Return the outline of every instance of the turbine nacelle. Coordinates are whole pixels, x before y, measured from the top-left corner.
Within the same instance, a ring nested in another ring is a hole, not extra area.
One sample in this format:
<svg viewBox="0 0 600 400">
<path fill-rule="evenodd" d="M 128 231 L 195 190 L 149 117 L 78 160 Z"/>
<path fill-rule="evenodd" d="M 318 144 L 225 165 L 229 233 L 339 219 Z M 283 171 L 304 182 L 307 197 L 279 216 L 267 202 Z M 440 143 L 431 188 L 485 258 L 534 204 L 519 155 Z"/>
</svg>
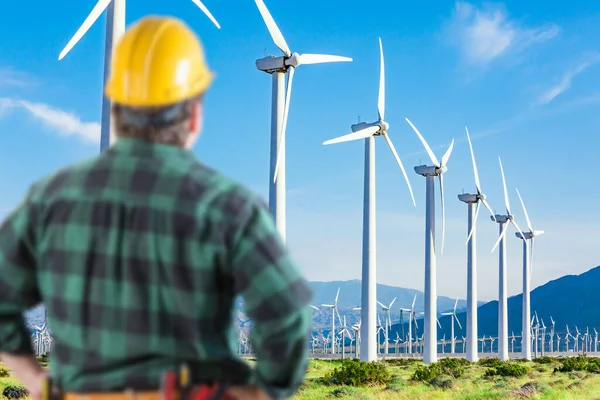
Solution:
<svg viewBox="0 0 600 400">
<path fill-rule="evenodd" d="M 537 230 L 535 231 L 531 231 L 525 232 L 524 231 L 522 236 L 519 232 L 517 232 L 515 233 L 516 237 L 520 239 L 523 239 L 523 236 L 524 234 L 524 239 L 527 240 L 529 240 L 544 233 L 545 232 L 541 230 Z"/>
<path fill-rule="evenodd" d="M 414 167 L 415 172 L 420 175 L 427 177 L 428 176 L 438 176 L 446 172 L 448 168 L 444 165 L 440 167 L 435 166 L 421 165 L 422 166 L 418 166 Z"/>
<path fill-rule="evenodd" d="M 514 220 L 514 216 L 510 215 L 503 215 L 497 214 L 494 216 L 490 216 L 490 219 L 498 223 L 506 223 Z"/>
<path fill-rule="evenodd" d="M 460 194 L 462 195 L 458 195 L 459 200 L 465 203 L 477 203 L 479 198 L 478 195 L 474 194 Z"/>
<path fill-rule="evenodd" d="M 264 72 L 271 74 L 279 72 L 285 73 L 287 70 L 286 61 L 286 57 L 279 57 L 269 56 L 264 58 L 256 60 L 255 64 L 258 69 Z"/>
</svg>

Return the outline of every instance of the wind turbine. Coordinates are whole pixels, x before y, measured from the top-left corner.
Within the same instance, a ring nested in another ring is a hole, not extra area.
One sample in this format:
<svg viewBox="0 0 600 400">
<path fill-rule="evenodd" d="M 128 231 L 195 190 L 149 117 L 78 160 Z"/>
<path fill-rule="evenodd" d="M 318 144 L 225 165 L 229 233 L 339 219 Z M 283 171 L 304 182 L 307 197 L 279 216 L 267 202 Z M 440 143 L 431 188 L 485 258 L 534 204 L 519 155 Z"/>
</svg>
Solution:
<svg viewBox="0 0 600 400">
<path fill-rule="evenodd" d="M 440 314 L 443 315 L 450 315 L 451 317 L 451 354 L 455 354 L 455 340 L 454 321 L 456 320 L 461 330 L 463 328 L 462 327 L 458 318 L 456 314 L 456 310 L 458 301 L 458 298 L 457 298 L 452 312 L 447 312 Z"/>
<path fill-rule="evenodd" d="M 385 80 L 384 57 L 381 39 L 379 37 L 380 53 L 380 73 L 378 103 L 378 121 L 371 123 L 362 122 L 351 126 L 353 133 L 323 142 L 324 145 L 339 143 L 361 139 L 365 139 L 365 163 L 363 219 L 362 284 L 361 303 L 362 308 L 361 317 L 362 321 L 361 360 L 370 362 L 376 360 L 377 354 L 374 333 L 376 329 L 376 215 L 375 206 L 376 202 L 375 187 L 375 147 L 374 140 L 375 136 L 382 136 L 386 141 L 406 180 L 413 203 L 416 206 L 412 189 L 403 165 L 388 134 L 389 124 L 384 121 L 385 115 Z"/>
<path fill-rule="evenodd" d="M 441 253 L 443 254 L 445 235 L 445 214 L 443 182 L 443 173 L 447 171 L 447 164 L 453 148 L 454 138 L 440 163 L 421 134 L 408 118 L 405 118 L 420 139 L 434 166 L 421 165 L 414 168 L 416 173 L 426 178 L 426 210 L 425 243 L 425 294 L 424 340 L 423 361 L 426 365 L 437 361 L 437 332 L 436 328 L 437 302 L 436 261 L 435 232 L 435 176 L 439 178 L 441 198 L 442 220 L 442 240 Z"/>
<path fill-rule="evenodd" d="M 467 204 L 468 208 L 468 226 L 467 249 L 467 324 L 466 336 L 468 343 L 466 354 L 466 360 L 473 362 L 477 362 L 478 358 L 477 343 L 478 332 L 477 287 L 476 245 L 476 225 L 481 203 L 489 210 L 494 219 L 494 214 L 486 199 L 486 195 L 482 192 L 476 163 L 473 149 L 467 126 L 465 128 L 471 154 L 475 183 L 477 194 L 462 194 L 458 196 L 459 200 Z"/>
<path fill-rule="evenodd" d="M 395 296 L 391 303 L 387 307 L 380 302 L 378 300 L 377 302 L 382 308 L 383 310 L 386 314 L 386 324 L 385 339 L 386 341 L 384 349 L 386 355 L 389 353 L 389 348 L 388 344 L 389 338 L 388 339 L 389 330 L 391 327 L 391 322 L 390 311 L 392 306 L 396 299 L 396 297 Z"/>
<path fill-rule="evenodd" d="M 269 207 L 276 223 L 277 229 L 284 241 L 286 236 L 286 196 L 285 169 L 285 137 L 293 79 L 296 67 L 301 65 L 337 62 L 351 62 L 352 58 L 331 55 L 317 54 L 304 54 L 292 53 L 282 34 L 266 6 L 263 0 L 254 0 L 275 44 L 284 55 L 279 57 L 269 56 L 256 61 L 257 69 L 272 75 L 271 137 L 270 152 L 270 176 L 274 177 L 269 182 Z M 285 94 L 285 76 L 288 72 L 287 90 Z"/>
<path fill-rule="evenodd" d="M 331 346 L 331 354 L 335 354 L 335 320 L 336 312 L 341 326 L 342 324 L 341 318 L 337 309 L 337 305 L 340 289 L 339 287 L 335 298 L 334 304 L 323 304 L 320 306 L 324 307 L 333 309 L 332 310 L 332 326 L 331 335 L 332 339 Z"/>
<path fill-rule="evenodd" d="M 550 344 L 550 352 L 552 353 L 554 352 L 554 348 L 553 344 L 554 342 L 553 340 L 555 331 L 555 322 L 552 317 L 553 316 L 550 316 L 551 324 Z"/>
<path fill-rule="evenodd" d="M 400 308 L 401 311 L 405 311 L 408 312 L 409 316 L 408 331 L 408 353 L 411 354 L 412 352 L 412 321 L 414 320 L 415 324 L 418 330 L 418 327 L 415 316 L 415 312 L 414 309 L 417 296 L 415 293 L 412 304 L 410 309 L 402 308 Z M 417 332 L 415 330 L 415 336 Z"/>
<path fill-rule="evenodd" d="M 534 242 L 534 238 L 544 233 L 544 231 L 537 231 L 533 229 L 531 222 L 522 198 L 517 188 L 516 190 L 524 212 L 529 232 L 517 232 L 515 233 L 518 238 L 523 240 L 523 289 L 522 304 L 523 324 L 529 323 L 530 313 L 530 296 L 531 286 L 530 288 L 533 254 Z M 523 346 L 522 356 L 524 359 L 531 360 L 531 349 L 529 345 Z M 528 335 L 529 329 L 524 328 Z M 524 327 L 529 328 L 527 325 Z"/>
<path fill-rule="evenodd" d="M 107 10 L 105 44 L 104 67 L 104 74 L 103 89 L 108 79 L 112 61 L 113 48 L 125 30 L 125 6 L 126 0 L 99 0 L 90 13 L 59 55 L 58 60 L 62 60 L 84 35 L 104 11 Z M 102 152 L 112 144 L 115 138 L 110 111 L 110 100 L 103 94 L 103 98 L 101 116 L 101 134 L 100 151 Z M 194 4 L 200 8 L 220 30 L 220 25 L 209 11 L 200 0 L 192 0 Z"/>
<path fill-rule="evenodd" d="M 509 222 L 521 233 L 522 231 L 514 220 L 514 216 L 511 214 L 510 205 L 504 172 L 500 157 L 498 157 L 499 161 L 502 178 L 506 211 L 506 215 L 495 215 L 490 218 L 499 224 L 499 237 L 494 246 L 492 252 L 500 245 L 499 254 L 499 293 L 498 316 L 498 358 L 502 361 L 508 360 L 508 321 L 507 298 L 507 281 L 506 258 L 506 247 L 505 238 Z M 523 332 L 524 337 L 523 341 L 525 347 L 529 341 L 529 330 L 524 327 Z"/>
</svg>

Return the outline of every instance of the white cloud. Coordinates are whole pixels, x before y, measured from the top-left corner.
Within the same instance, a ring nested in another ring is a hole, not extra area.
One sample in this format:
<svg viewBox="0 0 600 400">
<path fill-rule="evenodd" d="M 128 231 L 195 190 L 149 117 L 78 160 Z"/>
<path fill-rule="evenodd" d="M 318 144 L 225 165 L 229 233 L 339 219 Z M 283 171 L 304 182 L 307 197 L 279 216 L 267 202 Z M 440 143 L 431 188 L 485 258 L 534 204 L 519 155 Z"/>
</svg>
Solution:
<svg viewBox="0 0 600 400">
<path fill-rule="evenodd" d="M 599 62 L 600 62 L 600 56 L 595 56 L 590 59 L 580 63 L 576 66 L 566 71 L 562 76 L 559 82 L 548 89 L 539 96 L 536 102 L 539 105 L 544 105 L 549 103 L 559 95 L 570 89 L 572 80 L 577 76 L 583 72 L 589 67 Z"/>
<path fill-rule="evenodd" d="M 517 53 L 536 43 L 551 39 L 559 33 L 560 29 L 554 24 L 537 28 L 521 28 L 517 20 L 510 20 L 506 12 L 501 5 L 487 5 L 485 9 L 480 9 L 467 2 L 457 2 L 451 20 L 447 27 L 447 32 L 450 40 L 459 46 L 464 56 L 469 63 L 482 65 L 490 62 L 510 52 Z"/>
<path fill-rule="evenodd" d="M 43 103 L 36 103 L 28 101 L 8 98 L 0 98 L 0 116 L 4 112 L 12 108 L 19 108 L 24 110 L 61 136 L 70 137 L 74 136 L 86 142 L 96 144 L 100 142 L 100 124 L 95 122 L 83 122 L 77 115 L 51 106 Z"/>
<path fill-rule="evenodd" d="M 29 74 L 9 67 L 0 67 L 0 87 L 12 86 L 19 87 L 28 87 L 35 83 L 35 79 Z"/>
</svg>

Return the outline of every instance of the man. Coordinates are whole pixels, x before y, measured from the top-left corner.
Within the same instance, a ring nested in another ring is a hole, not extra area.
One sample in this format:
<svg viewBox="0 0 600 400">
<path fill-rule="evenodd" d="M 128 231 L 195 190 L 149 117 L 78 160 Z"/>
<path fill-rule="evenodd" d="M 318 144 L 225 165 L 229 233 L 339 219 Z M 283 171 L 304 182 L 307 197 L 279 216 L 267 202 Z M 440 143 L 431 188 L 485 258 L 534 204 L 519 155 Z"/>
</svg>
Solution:
<svg viewBox="0 0 600 400">
<path fill-rule="evenodd" d="M 288 398 L 298 389 L 307 367 L 311 290 L 284 247 L 271 218 L 261 200 L 237 184 L 200 163 L 190 149 L 198 137 L 202 121 L 203 97 L 213 78 L 205 62 L 202 44 L 184 23 L 174 18 L 146 17 L 130 28 L 115 48 L 111 76 L 105 91 L 112 102 L 118 141 L 98 157 L 64 169 L 33 184 L 23 201 L 0 226 L 0 358 L 27 387 L 33 398 L 40 399 L 45 374 L 36 361 L 21 312 L 41 302 L 47 306 L 49 327 L 54 336 L 49 375 L 63 393 L 75 392 L 93 400 L 91 393 L 128 390 L 156 391 L 164 371 L 177 369 L 184 361 L 189 367 L 192 383 L 226 383 L 232 396 L 239 399 Z M 232 327 L 237 295 L 243 296 L 246 314 L 256 322 L 250 336 L 257 359 L 254 369 L 236 357 L 237 335 Z"/>
</svg>

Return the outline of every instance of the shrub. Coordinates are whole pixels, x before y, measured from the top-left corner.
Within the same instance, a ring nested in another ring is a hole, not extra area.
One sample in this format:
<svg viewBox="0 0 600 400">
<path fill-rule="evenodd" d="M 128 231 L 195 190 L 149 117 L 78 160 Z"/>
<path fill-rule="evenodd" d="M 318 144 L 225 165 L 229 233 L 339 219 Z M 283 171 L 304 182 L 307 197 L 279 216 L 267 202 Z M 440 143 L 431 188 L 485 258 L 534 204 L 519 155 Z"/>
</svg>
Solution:
<svg viewBox="0 0 600 400">
<path fill-rule="evenodd" d="M 432 363 L 426 366 L 418 366 L 415 372 L 411 378 L 414 381 L 419 381 L 428 382 L 441 375 L 449 375 L 450 377 L 457 378 L 461 377 L 465 371 L 464 365 L 470 364 L 468 361 L 456 358 L 445 358 L 436 363 Z"/>
<path fill-rule="evenodd" d="M 550 364 L 556 361 L 556 359 L 552 357 L 546 356 L 540 358 L 536 358 L 532 360 L 534 363 L 541 364 Z"/>
<path fill-rule="evenodd" d="M 580 355 L 576 357 L 571 357 L 560 360 L 562 366 L 555 368 L 554 372 L 562 372 L 585 371 L 595 373 L 600 373 L 600 358 L 591 358 L 584 356 Z"/>
<path fill-rule="evenodd" d="M 453 387 L 454 383 L 452 377 L 451 377 L 447 375 L 439 375 L 435 377 L 429 382 L 430 385 L 443 389 L 449 389 Z"/>
<path fill-rule="evenodd" d="M 478 361 L 479 365 L 487 367 L 497 367 L 503 364 L 503 362 L 497 358 L 483 358 Z"/>
<path fill-rule="evenodd" d="M 506 377 L 521 377 L 527 374 L 529 370 L 529 368 L 521 364 L 505 362 L 493 368 L 488 369 L 483 376 L 486 377 L 501 376 Z"/>
<path fill-rule="evenodd" d="M 0 377 L 9 377 L 10 375 L 10 371 L 8 369 L 1 367 L 0 368 Z"/>
<path fill-rule="evenodd" d="M 420 361 L 420 360 L 415 359 L 411 358 L 396 358 L 394 359 L 387 359 L 383 360 L 384 363 L 389 365 L 396 366 L 408 366 Z"/>
<path fill-rule="evenodd" d="M 3 396 L 10 399 L 19 399 L 25 397 L 29 395 L 25 387 L 24 387 L 20 385 L 10 385 L 6 387 L 5 387 L 2 393 Z"/>
<path fill-rule="evenodd" d="M 364 386 L 369 386 L 387 384 L 390 380 L 390 374 L 384 365 L 376 362 L 368 362 L 356 360 L 344 360 L 341 364 L 341 368 L 335 368 L 332 372 L 327 374 L 320 380 L 322 384 L 329 385 Z"/>
</svg>

